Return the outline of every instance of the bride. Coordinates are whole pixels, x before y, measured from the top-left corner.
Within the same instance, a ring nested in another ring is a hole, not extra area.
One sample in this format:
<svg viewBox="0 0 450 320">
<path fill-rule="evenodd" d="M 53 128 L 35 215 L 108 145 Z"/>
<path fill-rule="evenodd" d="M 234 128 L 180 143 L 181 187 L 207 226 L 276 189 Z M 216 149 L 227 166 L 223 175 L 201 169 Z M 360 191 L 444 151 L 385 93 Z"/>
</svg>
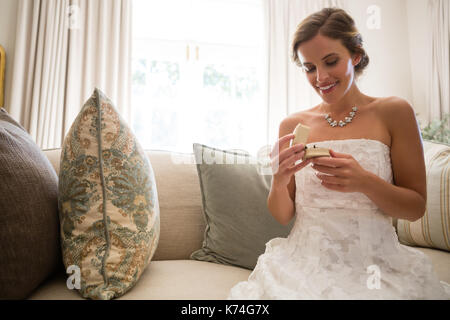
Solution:
<svg viewBox="0 0 450 320">
<path fill-rule="evenodd" d="M 259 256 L 257 264 L 247 281 L 239 282 L 231 290 L 227 299 L 450 299 L 450 285 L 438 279 L 427 256 L 420 251 L 399 243 L 391 218 L 418 220 L 424 215 L 426 204 L 426 176 L 422 143 L 413 108 L 403 99 L 396 97 L 373 97 L 363 94 L 355 84 L 355 77 L 361 74 L 370 61 L 362 46 L 362 39 L 352 19 L 343 9 L 325 8 L 308 17 L 300 23 L 294 36 L 292 50 L 293 60 L 303 69 L 310 84 L 322 99 L 322 103 L 308 110 L 291 114 L 280 123 L 279 138 L 271 153 L 273 178 L 267 202 L 269 210 L 277 221 L 285 226 L 295 216 L 295 223 L 288 238 L 275 238 L 267 243 L 265 253 Z M 290 145 L 295 127 L 300 123 L 311 128 L 306 147 L 318 146 L 330 149 L 330 157 L 321 157 L 301 161 L 305 152 L 305 145 Z"/>
</svg>

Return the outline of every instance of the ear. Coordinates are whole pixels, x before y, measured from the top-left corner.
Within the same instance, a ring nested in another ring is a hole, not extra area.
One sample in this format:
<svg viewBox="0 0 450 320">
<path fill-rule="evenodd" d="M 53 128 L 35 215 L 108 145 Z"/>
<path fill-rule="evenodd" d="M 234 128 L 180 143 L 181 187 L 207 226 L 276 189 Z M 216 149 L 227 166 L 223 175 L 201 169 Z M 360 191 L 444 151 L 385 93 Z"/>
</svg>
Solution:
<svg viewBox="0 0 450 320">
<path fill-rule="evenodd" d="M 354 54 L 352 58 L 352 62 L 353 66 L 356 66 L 361 62 L 362 56 L 359 52 L 359 54 Z"/>
</svg>

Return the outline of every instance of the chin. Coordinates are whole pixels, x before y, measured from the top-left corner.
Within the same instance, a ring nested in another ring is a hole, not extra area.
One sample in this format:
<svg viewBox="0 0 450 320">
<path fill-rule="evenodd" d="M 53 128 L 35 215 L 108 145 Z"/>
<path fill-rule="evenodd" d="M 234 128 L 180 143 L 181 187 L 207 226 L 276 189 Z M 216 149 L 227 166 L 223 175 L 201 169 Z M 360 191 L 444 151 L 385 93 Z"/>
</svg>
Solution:
<svg viewBox="0 0 450 320">
<path fill-rule="evenodd" d="M 319 96 L 325 103 L 330 104 L 336 103 L 342 99 L 343 97 L 342 93 L 336 92 L 332 95 L 322 95 L 319 90 L 317 93 Z"/>
<path fill-rule="evenodd" d="M 327 103 L 328 104 L 332 104 L 338 102 L 341 98 L 342 97 L 335 98 L 334 96 L 333 98 L 329 97 L 325 97 L 319 93 L 319 95 L 323 102 Z"/>
</svg>

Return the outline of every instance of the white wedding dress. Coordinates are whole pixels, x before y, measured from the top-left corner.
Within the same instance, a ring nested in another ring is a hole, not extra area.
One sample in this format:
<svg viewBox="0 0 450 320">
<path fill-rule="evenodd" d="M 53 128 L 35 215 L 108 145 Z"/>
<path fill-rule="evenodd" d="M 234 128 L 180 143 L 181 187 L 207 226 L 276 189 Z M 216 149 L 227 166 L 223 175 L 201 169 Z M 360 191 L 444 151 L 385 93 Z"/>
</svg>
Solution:
<svg viewBox="0 0 450 320">
<path fill-rule="evenodd" d="M 321 185 L 314 169 L 309 165 L 295 173 L 296 191 L 295 203 L 296 209 L 296 219 L 288 238 L 276 238 L 266 243 L 265 253 L 259 256 L 256 267 L 249 277 L 248 281 L 240 282 L 231 289 L 228 299 L 450 299 L 450 285 L 438 279 L 433 269 L 430 259 L 421 251 L 399 243 L 391 217 L 385 214 L 362 192 L 344 193 L 328 189 Z M 359 139 L 317 141 L 307 146 L 327 147 L 337 152 L 351 154 L 363 168 L 377 175 L 389 183 L 393 182 L 389 147 L 378 140 Z"/>
</svg>

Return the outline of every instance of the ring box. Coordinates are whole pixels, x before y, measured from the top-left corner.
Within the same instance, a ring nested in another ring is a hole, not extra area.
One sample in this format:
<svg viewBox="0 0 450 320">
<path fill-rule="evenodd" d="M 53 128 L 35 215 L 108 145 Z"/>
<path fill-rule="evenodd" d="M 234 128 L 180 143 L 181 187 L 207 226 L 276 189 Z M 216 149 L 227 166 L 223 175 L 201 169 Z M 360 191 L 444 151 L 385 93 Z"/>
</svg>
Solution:
<svg viewBox="0 0 450 320">
<path fill-rule="evenodd" d="M 294 130 L 293 134 L 295 135 L 294 139 L 292 141 L 292 146 L 298 144 L 303 144 L 305 147 L 305 154 L 302 160 L 306 160 L 311 158 L 328 156 L 329 157 L 331 156 L 329 151 L 330 150 L 326 148 L 316 147 L 315 145 L 311 148 L 306 146 L 308 136 L 309 136 L 310 127 L 303 125 L 299 123 Z"/>
</svg>

